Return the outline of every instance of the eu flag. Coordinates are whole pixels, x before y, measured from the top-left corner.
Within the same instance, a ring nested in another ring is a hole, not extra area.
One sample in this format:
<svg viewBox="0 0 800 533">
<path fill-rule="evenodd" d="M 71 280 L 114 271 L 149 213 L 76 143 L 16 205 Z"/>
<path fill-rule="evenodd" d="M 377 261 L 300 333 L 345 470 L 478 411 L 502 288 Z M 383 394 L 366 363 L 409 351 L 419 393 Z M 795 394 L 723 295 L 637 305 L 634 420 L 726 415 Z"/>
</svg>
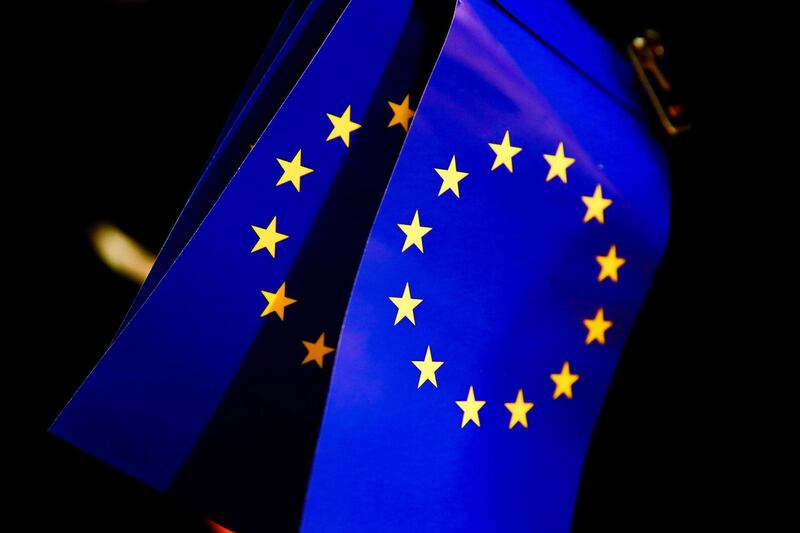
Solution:
<svg viewBox="0 0 800 533">
<path fill-rule="evenodd" d="M 615 365 L 663 252 L 668 233 L 668 182 L 661 150 L 643 122 L 626 64 L 561 2 L 463 0 L 457 8 L 454 21 L 387 190 L 368 241 L 343 328 L 305 508 L 304 531 L 568 531 L 585 452 Z"/>
<path fill-rule="evenodd" d="M 287 529 L 298 524 L 339 333 L 353 281 L 374 216 L 453 13 L 453 4 L 403 0 L 387 5 L 377 0 L 352 0 L 332 27 L 310 37 L 325 41 L 296 80 L 265 81 L 265 93 L 292 88 L 284 102 L 260 96 L 258 87 L 218 151 L 228 162 L 212 161 L 189 206 L 194 215 L 182 217 L 168 251 L 176 259 L 163 261 L 105 355 L 53 425 L 51 432 L 157 489 L 174 494 L 219 523 L 237 530 Z M 344 3 L 338 0 L 313 0 L 294 30 L 313 27 L 320 12 L 332 13 Z M 246 132 L 259 124 L 249 113 L 270 116 L 258 103 L 277 109 L 250 151 Z M 235 161 L 234 150 L 249 152 L 230 180 L 220 170 Z M 221 189 L 206 215 L 203 206 L 215 188 Z M 296 67 L 275 70 L 270 79 L 298 71 Z M 199 225 L 192 227 L 191 219 L 201 214 Z"/>
<path fill-rule="evenodd" d="M 346 0 L 294 0 L 288 7 L 251 75 L 222 130 L 212 153 L 178 219 L 175 223 L 150 272 L 123 321 L 122 328 L 128 323 L 155 288 L 221 194 L 259 136 L 270 122 L 339 17 L 347 4 Z"/>
<path fill-rule="evenodd" d="M 617 360 L 662 255 L 668 234 L 668 180 L 662 151 L 645 124 L 632 70 L 566 3 L 559 0 L 462 0 L 455 2 L 352 0 L 296 1 L 275 43 L 265 54 L 151 276 L 109 350 L 53 426 L 54 433 L 163 492 L 174 493 L 224 525 L 243 531 L 291 528 L 301 522 L 306 531 L 568 531 L 585 452 Z"/>
</svg>

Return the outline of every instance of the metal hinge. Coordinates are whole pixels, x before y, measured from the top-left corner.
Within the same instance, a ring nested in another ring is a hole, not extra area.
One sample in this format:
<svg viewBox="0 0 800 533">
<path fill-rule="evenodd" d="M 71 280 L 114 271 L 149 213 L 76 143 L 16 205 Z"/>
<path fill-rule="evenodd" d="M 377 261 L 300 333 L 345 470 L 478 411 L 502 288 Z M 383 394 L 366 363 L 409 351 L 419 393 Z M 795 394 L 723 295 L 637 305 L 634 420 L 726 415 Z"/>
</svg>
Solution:
<svg viewBox="0 0 800 533">
<path fill-rule="evenodd" d="M 690 129 L 686 111 L 683 105 L 678 101 L 671 85 L 664 74 L 660 65 L 666 53 L 659 34 L 652 30 L 647 30 L 643 36 L 635 38 L 627 49 L 638 78 L 644 87 L 645 91 L 655 110 L 659 120 L 669 135 L 677 135 Z"/>
</svg>

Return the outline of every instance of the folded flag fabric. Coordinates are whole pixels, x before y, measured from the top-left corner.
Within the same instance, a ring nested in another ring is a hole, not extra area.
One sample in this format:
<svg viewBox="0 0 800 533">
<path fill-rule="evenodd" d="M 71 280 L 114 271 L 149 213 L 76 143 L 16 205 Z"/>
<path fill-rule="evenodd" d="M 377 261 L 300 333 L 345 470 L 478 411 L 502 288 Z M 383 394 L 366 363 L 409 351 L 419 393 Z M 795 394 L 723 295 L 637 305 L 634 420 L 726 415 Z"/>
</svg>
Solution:
<svg viewBox="0 0 800 533">
<path fill-rule="evenodd" d="M 664 250 L 668 226 L 668 182 L 660 150 L 637 117 L 595 88 L 592 82 L 528 33 L 529 29 L 488 0 L 464 0 L 460 6 L 373 226 L 351 299 L 339 346 L 304 514 L 304 531 L 569 531 L 583 460 L 595 421 L 618 358 Z"/>
<path fill-rule="evenodd" d="M 159 490 L 178 495 L 220 524 L 242 532 L 302 527 L 306 531 L 568 531 L 584 455 L 617 360 L 663 253 L 668 231 L 669 185 L 662 150 L 645 125 L 630 66 L 563 1 L 463 0 L 450 2 L 353 0 L 346 5 L 312 0 L 286 41 L 291 41 L 312 8 L 344 9 L 329 33 L 278 109 L 267 95 L 281 84 L 265 73 L 238 115 L 242 130 L 266 128 L 231 179 L 220 170 L 213 183 L 223 185 L 203 219 L 203 201 L 178 235 L 111 347 L 52 427 L 53 433 Z M 245 142 L 232 133 L 218 149 Z"/>
<path fill-rule="evenodd" d="M 294 0 L 289 6 L 223 128 L 212 154 L 184 208 L 161 249 L 148 277 L 133 302 L 120 328 L 125 327 L 160 281 L 222 192 L 258 137 L 270 121 L 301 75 L 303 71 L 344 9 L 348 0 Z"/>
<path fill-rule="evenodd" d="M 356 0 L 350 3 L 296 85 L 186 246 L 127 324 L 52 427 L 52 432 L 158 489 L 176 494 L 222 525 L 237 530 L 298 524 L 339 330 L 367 235 L 416 105 L 440 50 L 454 6 L 398 0 L 388 16 L 384 2 Z"/>
</svg>

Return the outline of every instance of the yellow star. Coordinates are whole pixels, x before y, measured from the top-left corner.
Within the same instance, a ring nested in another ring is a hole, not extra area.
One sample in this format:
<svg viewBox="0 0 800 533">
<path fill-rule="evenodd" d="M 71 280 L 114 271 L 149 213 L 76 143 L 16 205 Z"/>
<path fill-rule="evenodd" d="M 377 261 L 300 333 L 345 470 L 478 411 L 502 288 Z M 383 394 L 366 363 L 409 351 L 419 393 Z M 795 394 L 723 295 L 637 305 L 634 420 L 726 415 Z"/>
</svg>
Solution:
<svg viewBox="0 0 800 533">
<path fill-rule="evenodd" d="M 457 401 L 455 402 L 463 411 L 461 428 L 465 427 L 467 423 L 471 421 L 475 423 L 476 426 L 480 427 L 480 423 L 478 411 L 485 405 L 486 401 L 475 401 L 474 390 L 472 386 L 470 387 L 467 399 L 463 401 Z"/>
<path fill-rule="evenodd" d="M 418 384 L 419 389 L 426 381 L 430 381 L 433 385 L 433 386 L 438 388 L 435 372 L 443 365 L 444 361 L 434 361 L 432 358 L 430 346 L 428 346 L 424 360 L 420 361 L 411 361 L 415 365 L 420 372 Z"/>
<path fill-rule="evenodd" d="M 569 399 L 572 399 L 572 385 L 579 380 L 580 376 L 575 374 L 570 374 L 570 367 L 568 362 L 565 362 L 560 373 L 558 374 L 551 374 L 550 376 L 556 386 L 553 396 L 554 400 L 558 398 L 563 394 Z"/>
<path fill-rule="evenodd" d="M 407 318 L 411 323 L 415 325 L 414 309 L 424 300 L 411 297 L 409 283 L 406 282 L 403 294 L 401 297 L 388 297 L 398 309 L 395 320 L 394 325 L 397 325 L 403 318 Z"/>
<path fill-rule="evenodd" d="M 323 360 L 325 356 L 335 351 L 334 348 L 325 345 L 325 333 L 323 332 L 316 342 L 302 341 L 307 351 L 307 354 L 301 364 L 305 364 L 311 362 L 316 362 L 319 368 L 323 368 Z"/>
<path fill-rule="evenodd" d="M 512 158 L 520 152 L 523 148 L 510 145 L 510 135 L 508 130 L 507 130 L 501 143 L 500 144 L 492 143 L 488 143 L 490 147 L 496 154 L 495 160 L 491 169 L 493 171 L 501 165 L 505 165 L 508 170 L 513 173 L 513 163 Z"/>
<path fill-rule="evenodd" d="M 284 281 L 275 293 L 265 291 L 261 291 L 268 303 L 268 304 L 260 316 L 264 317 L 272 313 L 276 313 L 281 320 L 284 320 L 284 311 L 287 306 L 294 304 L 297 300 L 290 298 L 285 295 L 285 283 Z"/>
<path fill-rule="evenodd" d="M 469 173 L 458 171 L 456 167 L 456 158 L 454 154 L 447 169 L 442 169 L 436 168 L 434 169 L 443 180 L 438 196 L 440 196 L 449 189 L 455 194 L 455 196 L 460 198 L 459 189 L 459 182 L 466 177 Z"/>
<path fill-rule="evenodd" d="M 605 344 L 605 332 L 614 324 L 610 321 L 605 320 L 603 308 L 599 308 L 594 318 L 592 319 L 586 319 L 582 322 L 588 330 L 587 336 L 585 340 L 585 344 L 588 345 L 595 341 L 602 345 Z"/>
<path fill-rule="evenodd" d="M 504 404 L 511 414 L 511 418 L 509 424 L 509 429 L 512 429 L 519 422 L 524 428 L 528 428 L 527 418 L 527 414 L 535 405 L 531 402 L 525 402 L 522 389 L 519 389 L 515 402 L 508 402 Z"/>
<path fill-rule="evenodd" d="M 596 187 L 592 196 L 581 196 L 583 202 L 587 208 L 583 221 L 585 223 L 594 218 L 600 223 L 604 224 L 604 210 L 612 204 L 612 201 L 603 197 L 601 185 L 598 184 Z"/>
<path fill-rule="evenodd" d="M 612 245 L 609 250 L 608 255 L 604 256 L 596 256 L 596 260 L 600 264 L 601 268 L 598 278 L 598 283 L 609 277 L 614 282 L 618 282 L 618 269 L 626 263 L 626 259 L 617 256 L 617 252 L 616 245 Z"/>
<path fill-rule="evenodd" d="M 276 244 L 289 238 L 289 236 L 278 232 L 276 228 L 277 221 L 277 217 L 275 216 L 267 227 L 263 228 L 253 225 L 251 226 L 257 235 L 259 239 L 250 252 L 253 253 L 262 249 L 267 249 L 272 257 L 275 258 L 276 254 Z"/>
<path fill-rule="evenodd" d="M 399 104 L 389 101 L 387 101 L 393 113 L 393 117 L 387 127 L 399 125 L 407 132 L 409 128 L 409 122 L 416 112 L 410 108 L 410 95 L 406 95 L 402 102 Z"/>
<path fill-rule="evenodd" d="M 550 166 L 546 179 L 547 183 L 556 176 L 560 178 L 563 183 L 567 183 L 567 168 L 571 166 L 575 161 L 575 158 L 565 157 L 563 142 L 560 142 L 555 154 L 544 154 L 543 156 Z"/>
<path fill-rule="evenodd" d="M 333 128 L 325 141 L 330 141 L 337 138 L 341 138 L 345 145 L 349 148 L 350 140 L 350 134 L 361 127 L 361 125 L 351 121 L 351 106 L 348 105 L 341 117 L 328 113 L 327 116 L 333 125 Z"/>
<path fill-rule="evenodd" d="M 401 252 L 403 252 L 413 245 L 417 247 L 420 252 L 424 252 L 423 247 L 422 237 L 426 235 L 433 228 L 420 225 L 419 216 L 419 211 L 416 210 L 411 224 L 396 224 L 405 233 L 406 237 Z"/>
<path fill-rule="evenodd" d="M 291 182 L 299 193 L 300 190 L 300 178 L 314 171 L 310 168 L 305 167 L 301 165 L 302 150 L 298 150 L 298 151 L 292 160 L 288 161 L 278 158 L 276 158 L 284 172 L 276 184 L 276 186 Z"/>
</svg>

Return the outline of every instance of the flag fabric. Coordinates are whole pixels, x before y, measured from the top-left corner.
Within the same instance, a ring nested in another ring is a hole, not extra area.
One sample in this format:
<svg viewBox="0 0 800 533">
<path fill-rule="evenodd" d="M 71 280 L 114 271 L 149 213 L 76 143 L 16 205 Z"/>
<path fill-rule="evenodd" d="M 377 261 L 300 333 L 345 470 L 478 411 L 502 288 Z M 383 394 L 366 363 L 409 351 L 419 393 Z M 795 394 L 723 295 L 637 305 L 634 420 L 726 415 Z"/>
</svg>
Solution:
<svg viewBox="0 0 800 533">
<path fill-rule="evenodd" d="M 121 326 L 120 331 L 130 320 L 150 294 L 186 244 L 227 184 L 294 85 L 347 4 L 347 0 L 294 0 L 289 6 L 224 126 L 211 156 L 185 206 L 158 255 L 149 275 L 134 300 Z"/>
<path fill-rule="evenodd" d="M 420 96 L 442 44 L 454 5 L 399 0 L 387 12 L 385 3 L 373 0 L 352 0 L 202 223 L 53 425 L 51 432 L 156 488 L 180 496 L 214 521 L 238 531 L 292 527 L 298 524 L 333 358 L 347 301 L 371 224 Z"/>
<path fill-rule="evenodd" d="M 304 512 L 304 531 L 569 531 L 584 455 L 618 358 L 666 246 L 669 207 L 668 180 L 660 148 L 630 103 L 635 92 L 613 94 L 626 80 L 614 77 L 626 67 L 600 39 L 585 31 L 560 33 L 579 50 L 592 48 L 592 62 L 583 67 L 585 56 L 559 56 L 530 32 L 557 24 L 570 12 L 539 13 L 539 3 L 462 0 L 369 236 L 342 332 Z M 593 70 L 620 83 L 598 87 L 603 76 L 589 76 Z"/>
<path fill-rule="evenodd" d="M 668 178 L 662 150 L 646 126 L 629 65 L 565 3 L 559 0 L 461 0 L 452 2 L 353 0 L 312 0 L 286 18 L 281 49 L 260 64 L 210 162 L 115 341 L 54 424 L 53 433 L 161 491 L 178 495 L 216 522 L 240 532 L 301 527 L 307 531 L 568 531 L 586 448 L 615 366 L 665 248 L 669 219 Z M 263 130 L 249 154 L 242 148 Z"/>
</svg>

